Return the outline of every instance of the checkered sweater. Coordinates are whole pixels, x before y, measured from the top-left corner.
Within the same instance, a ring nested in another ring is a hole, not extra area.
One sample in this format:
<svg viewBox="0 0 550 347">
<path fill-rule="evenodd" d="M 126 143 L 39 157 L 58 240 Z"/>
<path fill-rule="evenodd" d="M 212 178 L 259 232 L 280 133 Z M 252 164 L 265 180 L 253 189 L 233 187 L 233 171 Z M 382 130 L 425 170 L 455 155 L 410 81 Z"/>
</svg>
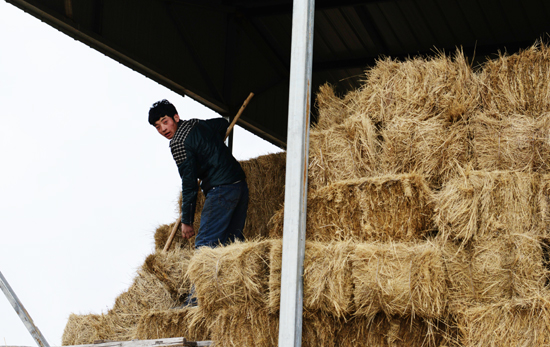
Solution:
<svg viewBox="0 0 550 347">
<path fill-rule="evenodd" d="M 170 141 L 170 146 L 173 157 L 176 162 L 178 166 L 186 160 L 187 154 L 185 147 L 185 141 L 190 132 L 193 128 L 199 121 L 198 119 L 191 119 L 183 122 L 181 119 L 176 132 L 173 137 Z"/>
</svg>

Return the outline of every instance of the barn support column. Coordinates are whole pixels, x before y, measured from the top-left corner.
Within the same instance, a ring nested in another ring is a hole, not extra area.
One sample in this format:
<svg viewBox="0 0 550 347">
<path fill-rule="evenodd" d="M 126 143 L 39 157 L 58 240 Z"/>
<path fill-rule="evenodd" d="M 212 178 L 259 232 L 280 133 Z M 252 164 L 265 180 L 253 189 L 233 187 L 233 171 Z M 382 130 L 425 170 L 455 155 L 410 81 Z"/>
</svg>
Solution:
<svg viewBox="0 0 550 347">
<path fill-rule="evenodd" d="M 309 136 L 313 43 L 313 29 L 315 4 L 314 0 L 294 0 L 293 10 L 289 100 L 285 195 L 281 288 L 279 332 L 278 347 L 300 347 L 302 331 L 303 289 L 303 265 L 305 249 L 305 239 L 307 200 L 307 184 Z"/>
</svg>

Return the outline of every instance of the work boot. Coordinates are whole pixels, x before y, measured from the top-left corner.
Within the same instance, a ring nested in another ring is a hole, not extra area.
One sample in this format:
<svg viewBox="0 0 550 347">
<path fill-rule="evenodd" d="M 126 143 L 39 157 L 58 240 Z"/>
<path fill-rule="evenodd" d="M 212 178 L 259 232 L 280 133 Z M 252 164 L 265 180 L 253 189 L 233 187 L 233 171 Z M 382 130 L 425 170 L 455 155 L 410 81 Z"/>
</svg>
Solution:
<svg viewBox="0 0 550 347">
<path fill-rule="evenodd" d="M 184 307 L 194 307 L 198 306 L 198 302 L 197 298 L 195 294 L 195 289 L 194 285 L 192 285 L 189 293 L 184 303 Z"/>
<path fill-rule="evenodd" d="M 188 307 L 197 307 L 198 305 L 198 301 L 196 296 L 195 295 L 195 291 L 194 286 L 191 286 L 191 287 L 190 291 L 185 300 L 183 304 L 170 308 L 173 310 L 177 310 L 182 309 Z"/>
</svg>

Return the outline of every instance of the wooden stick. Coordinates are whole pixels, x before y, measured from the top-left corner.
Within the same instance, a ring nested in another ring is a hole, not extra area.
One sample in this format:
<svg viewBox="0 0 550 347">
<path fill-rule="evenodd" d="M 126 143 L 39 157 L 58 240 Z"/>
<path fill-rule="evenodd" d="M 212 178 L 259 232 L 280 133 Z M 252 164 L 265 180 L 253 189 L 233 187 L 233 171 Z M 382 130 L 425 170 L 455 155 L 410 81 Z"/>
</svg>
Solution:
<svg viewBox="0 0 550 347">
<path fill-rule="evenodd" d="M 254 96 L 254 93 L 251 92 L 241 107 L 231 123 L 228 128 L 225 136 L 224 141 L 226 140 L 232 130 L 234 126 L 253 96 Z"/>
<path fill-rule="evenodd" d="M 179 227 L 181 223 L 181 216 L 180 216 L 173 227 L 170 234 L 168 239 L 164 247 L 163 251 L 167 251 L 171 245 L 172 242 Z"/>
<path fill-rule="evenodd" d="M 251 99 L 254 95 L 255 94 L 251 92 L 241 107 L 231 123 L 228 128 L 225 135 L 224 140 L 225 141 L 231 132 L 237 121 L 250 101 Z M 172 229 L 168 239 L 164 247 L 163 251 L 167 251 L 169 248 L 181 223 L 181 215 Z"/>
</svg>

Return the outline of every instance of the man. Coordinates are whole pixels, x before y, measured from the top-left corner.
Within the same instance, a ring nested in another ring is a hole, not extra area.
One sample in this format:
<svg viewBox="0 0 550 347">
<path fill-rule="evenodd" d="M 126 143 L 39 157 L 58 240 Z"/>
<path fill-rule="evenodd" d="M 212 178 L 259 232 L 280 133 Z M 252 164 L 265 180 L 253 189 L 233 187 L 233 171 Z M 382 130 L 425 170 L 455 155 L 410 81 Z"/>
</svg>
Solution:
<svg viewBox="0 0 550 347">
<path fill-rule="evenodd" d="M 244 239 L 242 231 L 244 226 L 248 205 L 248 190 L 245 174 L 240 165 L 224 142 L 224 138 L 229 124 L 225 119 L 219 118 L 204 120 L 192 119 L 184 121 L 179 116 L 175 107 L 165 99 L 153 104 L 149 111 L 149 123 L 154 126 L 161 135 L 170 140 L 170 146 L 173 157 L 176 162 L 182 182 L 181 231 L 184 238 L 188 239 L 196 233 L 193 224 L 198 188 L 197 179 L 201 180 L 201 187 L 206 199 L 201 215 L 200 225 L 195 240 L 195 249 L 205 246 L 215 247 L 221 244 L 225 245 L 234 241 Z"/>
</svg>

